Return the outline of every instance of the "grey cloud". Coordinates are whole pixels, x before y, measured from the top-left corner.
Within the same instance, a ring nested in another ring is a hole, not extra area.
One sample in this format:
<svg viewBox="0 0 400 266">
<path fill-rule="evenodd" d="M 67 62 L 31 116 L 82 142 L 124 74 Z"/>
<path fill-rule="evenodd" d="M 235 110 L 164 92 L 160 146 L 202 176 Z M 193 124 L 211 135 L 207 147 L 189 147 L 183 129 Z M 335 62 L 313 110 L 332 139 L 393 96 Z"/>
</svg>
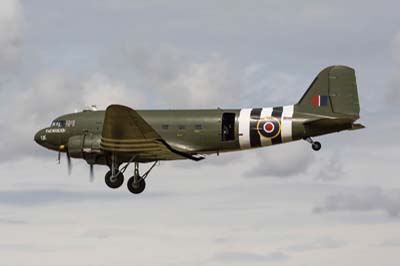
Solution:
<svg viewBox="0 0 400 266">
<path fill-rule="evenodd" d="M 240 262 L 255 263 L 260 262 L 260 263 L 268 261 L 275 261 L 275 262 L 288 260 L 286 259 L 290 258 L 285 254 L 281 252 L 277 252 L 262 254 L 264 253 L 244 252 L 222 252 L 224 253 L 220 253 L 216 254 L 215 259 L 219 261 L 230 262 Z"/>
<path fill-rule="evenodd" d="M 43 204 L 61 203 L 73 203 L 85 201 L 98 200 L 106 200 L 111 201 L 129 199 L 132 195 L 124 193 L 119 193 L 115 194 L 110 191 L 104 192 L 83 191 L 81 192 L 56 189 L 52 190 L 48 189 L 36 190 L 3 190 L 0 194 L 0 205 L 9 205 L 23 207 L 45 205 Z M 146 194 L 146 199 L 175 196 L 176 194 L 164 192 L 154 193 L 150 192 Z"/>
<path fill-rule="evenodd" d="M 319 171 L 315 178 L 317 180 L 329 181 L 333 181 L 342 178 L 344 173 L 342 162 L 340 160 L 340 154 L 337 152 L 328 157 L 320 158 L 318 159 L 322 160 L 322 162 L 318 164 Z"/>
<path fill-rule="evenodd" d="M 85 80 L 81 81 L 82 87 L 81 98 L 86 107 L 94 104 L 101 109 L 105 109 L 108 105 L 117 103 L 122 104 L 136 108 L 145 108 L 147 101 L 142 89 L 134 88 L 130 87 L 120 80 L 114 79 L 105 74 L 101 73 L 94 73 Z"/>
<path fill-rule="evenodd" d="M 303 88 L 299 87 L 298 84 L 306 84 L 308 80 L 312 80 L 313 77 L 302 77 L 306 79 L 306 81 L 299 77 L 298 72 L 286 72 L 274 66 L 263 63 L 254 63 L 249 65 L 244 69 L 243 74 L 244 94 L 241 100 L 249 103 L 250 104 L 261 106 L 272 106 L 293 104 L 298 101 L 307 88 L 307 85 Z"/>
<path fill-rule="evenodd" d="M 394 238 L 392 239 L 388 239 L 379 244 L 379 246 L 386 247 L 400 247 L 400 238 Z"/>
<path fill-rule="evenodd" d="M 400 191 L 398 190 L 385 191 L 378 187 L 371 188 L 354 191 L 354 193 L 340 193 L 328 196 L 323 203 L 315 207 L 313 211 L 315 213 L 324 213 L 342 211 L 358 212 L 379 211 L 383 211 L 392 217 L 397 217 L 400 213 Z"/>
<path fill-rule="evenodd" d="M 394 77 L 392 79 L 388 84 L 385 93 L 385 97 L 386 103 L 394 105 L 396 105 L 397 108 L 397 106 L 400 102 L 400 75 L 399 77 L 400 71 L 400 67 L 397 71 L 397 75 Z"/>
<path fill-rule="evenodd" d="M 0 244 L 0 250 L 13 251 L 27 252 L 28 251 L 40 251 L 40 250 L 36 248 L 36 247 L 32 245 L 22 244 Z"/>
<path fill-rule="evenodd" d="M 283 178 L 290 177 L 306 173 L 309 168 L 315 159 L 313 152 L 308 146 L 298 142 L 298 143 L 287 144 L 277 147 L 271 147 L 267 149 L 255 151 L 253 152 L 254 160 L 256 163 L 254 167 L 243 174 L 247 177 L 278 177 Z"/>
<path fill-rule="evenodd" d="M 0 218 L 0 224 L 13 225 L 25 225 L 29 224 L 29 222 L 24 220 L 9 218 Z"/>
<path fill-rule="evenodd" d="M 166 44 L 157 46 L 145 44 L 141 45 L 134 44 L 127 42 L 123 49 L 117 49 L 110 55 L 117 71 L 127 72 L 127 76 L 132 76 L 141 81 L 143 87 L 148 88 L 153 100 L 157 100 L 170 108 L 173 107 L 183 108 L 188 107 L 210 107 L 215 108 L 221 105 L 226 105 L 238 102 L 240 98 L 241 86 L 241 82 L 236 69 L 231 64 L 229 61 L 220 55 L 214 54 L 203 56 L 196 56 L 193 52 L 181 50 Z"/>
<path fill-rule="evenodd" d="M 396 33 L 393 39 L 393 44 L 392 42 L 393 49 L 393 53 L 395 62 L 400 65 L 400 32 Z"/>
<path fill-rule="evenodd" d="M 12 70 L 20 59 L 20 54 L 22 45 L 23 37 L 23 18 L 22 7 L 19 0 L 3 0 L 0 4 L 0 70 L 3 72 L 8 70 Z"/>
<path fill-rule="evenodd" d="M 283 249 L 290 252 L 302 252 L 315 250 L 326 249 L 333 249 L 340 248 L 346 246 L 346 242 L 328 237 L 327 237 L 315 239 L 314 240 L 299 244 L 292 245 L 287 247 Z"/>
<path fill-rule="evenodd" d="M 400 32 L 398 32 L 394 37 L 392 43 L 393 56 L 393 60 L 395 64 L 394 74 L 388 83 L 386 87 L 385 96 L 386 103 L 391 104 L 396 104 L 396 105 L 400 103 Z"/>
</svg>

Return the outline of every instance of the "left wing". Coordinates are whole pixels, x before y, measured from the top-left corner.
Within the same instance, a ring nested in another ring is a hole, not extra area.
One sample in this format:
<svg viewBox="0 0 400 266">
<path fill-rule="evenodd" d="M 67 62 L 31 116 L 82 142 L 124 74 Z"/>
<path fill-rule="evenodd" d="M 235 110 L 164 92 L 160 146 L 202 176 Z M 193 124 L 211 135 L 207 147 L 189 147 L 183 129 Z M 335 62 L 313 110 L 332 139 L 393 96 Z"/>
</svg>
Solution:
<svg viewBox="0 0 400 266">
<path fill-rule="evenodd" d="M 203 157 L 196 157 L 192 155 L 173 147 L 165 140 L 134 110 L 128 107 L 120 105 L 111 105 L 106 109 L 104 121 L 101 141 L 100 145 L 102 150 L 110 152 L 131 153 L 137 156 L 138 160 L 152 161 L 161 160 L 183 159 L 185 158 L 197 161 L 204 159 Z"/>
</svg>

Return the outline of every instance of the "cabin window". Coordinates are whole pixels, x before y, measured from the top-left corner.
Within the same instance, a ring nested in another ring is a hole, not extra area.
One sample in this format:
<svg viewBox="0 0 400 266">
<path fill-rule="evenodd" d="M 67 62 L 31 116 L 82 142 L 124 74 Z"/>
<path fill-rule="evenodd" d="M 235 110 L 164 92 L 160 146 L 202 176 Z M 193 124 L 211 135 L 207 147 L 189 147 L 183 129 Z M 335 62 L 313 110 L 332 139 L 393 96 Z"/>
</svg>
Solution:
<svg viewBox="0 0 400 266">
<path fill-rule="evenodd" d="M 203 128 L 204 127 L 200 124 L 196 124 L 198 125 L 195 125 L 195 130 L 202 130 Z"/>
<path fill-rule="evenodd" d="M 168 130 L 169 129 L 169 125 L 165 124 L 161 126 L 162 130 Z"/>
<path fill-rule="evenodd" d="M 222 142 L 235 140 L 235 113 L 224 113 L 222 119 L 222 133 L 221 131 L 222 141 L 224 141 Z"/>
<path fill-rule="evenodd" d="M 180 130 L 185 130 L 186 128 L 186 126 L 184 125 L 179 125 L 178 128 Z"/>
</svg>

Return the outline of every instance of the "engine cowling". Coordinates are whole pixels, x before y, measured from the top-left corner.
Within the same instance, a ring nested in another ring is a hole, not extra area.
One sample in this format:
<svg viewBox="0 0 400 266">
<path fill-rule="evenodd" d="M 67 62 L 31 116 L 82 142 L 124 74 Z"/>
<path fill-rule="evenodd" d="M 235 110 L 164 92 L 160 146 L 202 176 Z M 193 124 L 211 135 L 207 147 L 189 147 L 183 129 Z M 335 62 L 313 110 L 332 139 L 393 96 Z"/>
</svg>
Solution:
<svg viewBox="0 0 400 266">
<path fill-rule="evenodd" d="M 92 161 L 94 163 L 99 155 L 103 153 L 100 148 L 101 136 L 96 134 L 90 134 L 79 135 L 70 137 L 67 144 L 69 155 L 73 158 L 82 158 L 88 161 Z"/>
</svg>

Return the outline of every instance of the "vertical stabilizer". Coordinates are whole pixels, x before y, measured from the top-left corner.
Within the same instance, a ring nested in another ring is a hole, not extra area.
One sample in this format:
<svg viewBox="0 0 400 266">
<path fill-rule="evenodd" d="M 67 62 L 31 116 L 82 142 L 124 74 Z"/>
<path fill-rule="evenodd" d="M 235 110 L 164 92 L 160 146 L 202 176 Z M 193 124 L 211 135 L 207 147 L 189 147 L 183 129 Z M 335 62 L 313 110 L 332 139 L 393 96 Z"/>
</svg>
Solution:
<svg viewBox="0 0 400 266">
<path fill-rule="evenodd" d="M 337 117 L 338 116 L 345 116 L 353 118 L 355 120 L 359 118 L 360 109 L 357 88 L 355 73 L 354 69 L 346 66 L 332 66 L 325 69 L 320 72 L 296 106 L 297 111 L 306 113 Z"/>
</svg>

